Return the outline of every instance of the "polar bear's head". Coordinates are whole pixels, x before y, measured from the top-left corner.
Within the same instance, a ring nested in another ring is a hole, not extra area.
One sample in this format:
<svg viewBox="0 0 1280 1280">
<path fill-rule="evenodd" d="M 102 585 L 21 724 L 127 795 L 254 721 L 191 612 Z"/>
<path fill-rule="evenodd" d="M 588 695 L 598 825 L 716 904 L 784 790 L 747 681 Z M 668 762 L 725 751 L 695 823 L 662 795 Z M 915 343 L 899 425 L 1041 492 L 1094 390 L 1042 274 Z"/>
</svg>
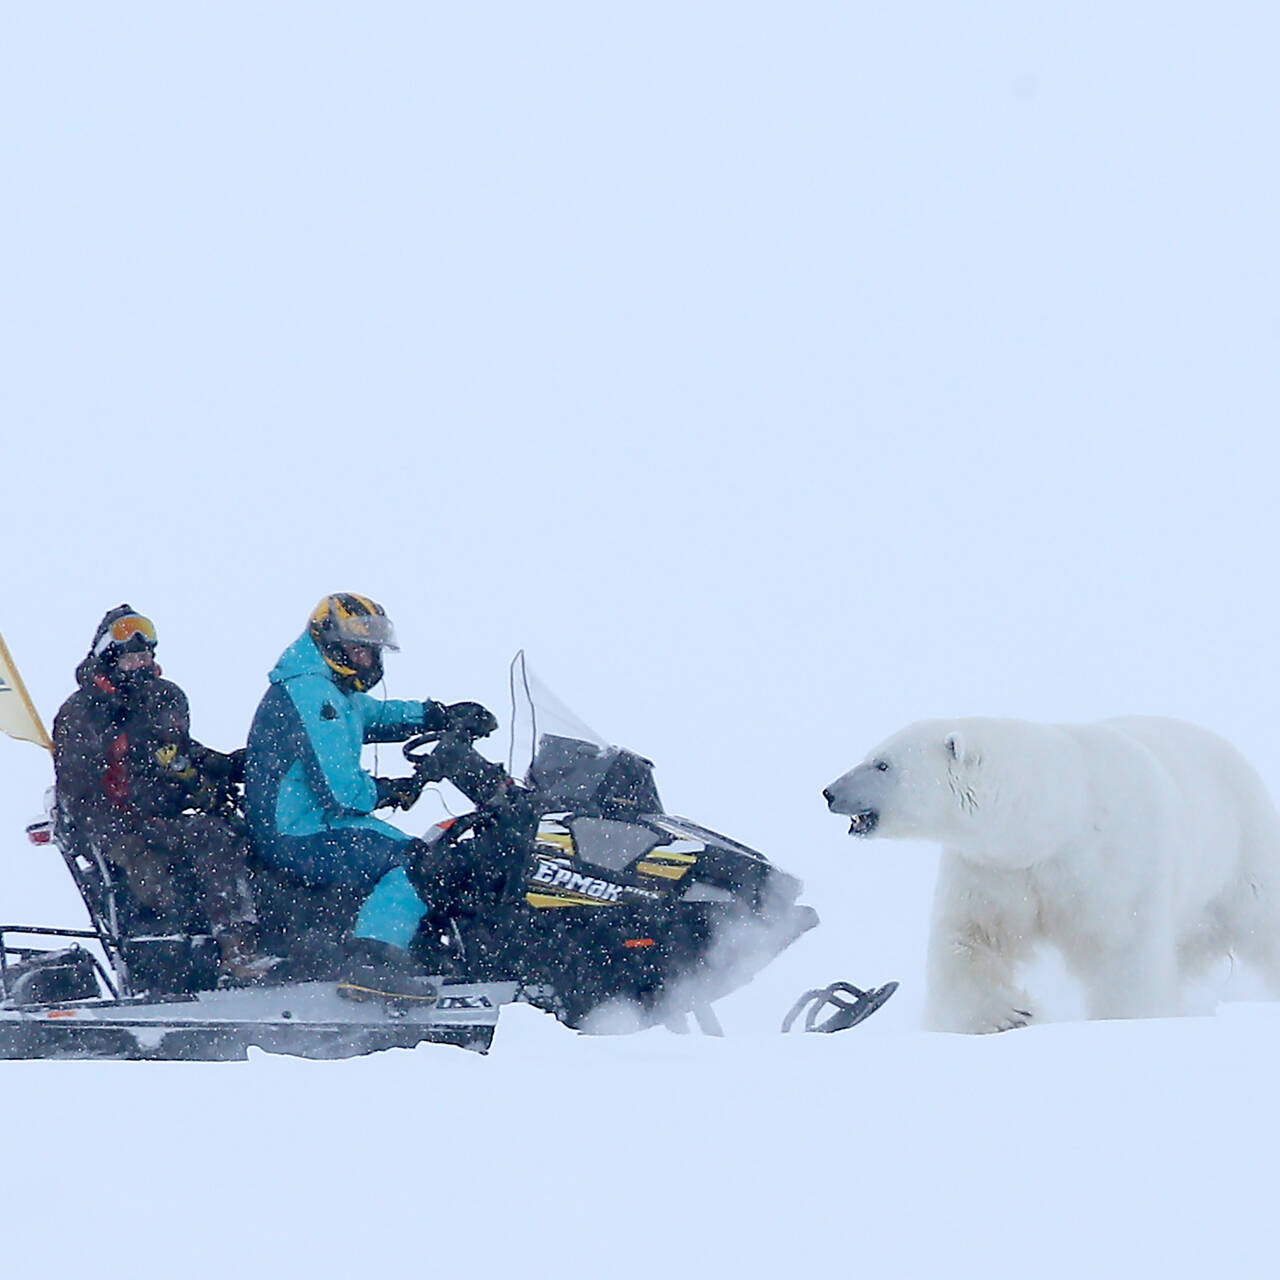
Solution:
<svg viewBox="0 0 1280 1280">
<path fill-rule="evenodd" d="M 861 763 L 832 783 L 823 793 L 832 812 L 849 816 L 851 835 L 930 840 L 963 845 L 965 831 L 980 823 L 990 772 L 982 767 L 990 745 L 972 721 L 922 721 L 907 727 L 878 745 Z"/>
</svg>

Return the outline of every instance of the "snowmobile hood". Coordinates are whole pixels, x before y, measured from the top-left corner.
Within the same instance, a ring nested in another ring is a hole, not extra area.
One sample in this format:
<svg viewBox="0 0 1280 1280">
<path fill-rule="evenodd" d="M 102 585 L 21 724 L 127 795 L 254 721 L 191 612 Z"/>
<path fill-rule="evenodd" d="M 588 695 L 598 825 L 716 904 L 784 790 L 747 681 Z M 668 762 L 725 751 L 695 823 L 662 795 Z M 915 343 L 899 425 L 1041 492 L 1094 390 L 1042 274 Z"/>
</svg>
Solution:
<svg viewBox="0 0 1280 1280">
<path fill-rule="evenodd" d="M 269 674 L 269 681 L 274 684 L 281 684 L 300 677 L 319 676 L 336 684 L 333 670 L 325 661 L 313 639 L 305 630 L 282 654 Z"/>
</svg>

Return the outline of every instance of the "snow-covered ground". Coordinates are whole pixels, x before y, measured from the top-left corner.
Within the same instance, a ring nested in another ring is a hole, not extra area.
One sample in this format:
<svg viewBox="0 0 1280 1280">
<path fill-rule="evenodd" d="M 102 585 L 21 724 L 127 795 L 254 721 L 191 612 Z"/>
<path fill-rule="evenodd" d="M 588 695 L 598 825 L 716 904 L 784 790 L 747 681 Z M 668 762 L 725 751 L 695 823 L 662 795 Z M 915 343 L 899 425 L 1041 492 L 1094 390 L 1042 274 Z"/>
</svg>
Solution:
<svg viewBox="0 0 1280 1280">
<path fill-rule="evenodd" d="M 9 1263 L 69 1276 L 96 1263 L 149 1275 L 223 1276 L 233 1266 L 258 1274 L 352 1275 L 446 1266 L 477 1275 L 623 1276 L 850 1272 L 878 1276 L 1274 1275 L 1274 1149 L 1280 1118 L 1274 1079 L 1280 1008 L 1240 1003 L 1214 1019 L 1054 1026 L 993 1038 L 936 1037 L 871 1022 L 845 1035 L 784 1038 L 761 1029 L 714 1040 L 655 1032 L 622 1039 L 577 1037 L 524 1006 L 507 1011 L 489 1058 L 433 1046 L 337 1064 L 254 1056 L 247 1064 L 7 1064 L 3 1072 L 10 1170 L 4 1206 Z"/>
<path fill-rule="evenodd" d="M 330 1065 L 259 1057 L 243 1065 L 2 1064 L 4 1261 L 17 1274 L 276 1275 L 825 1276 L 1272 1276 L 1280 1011 L 1225 965 L 1196 995 L 1201 1018 L 1127 1025 L 1073 1023 L 1080 1002 L 1050 957 L 1036 977 L 1060 1023 L 989 1039 L 932 1037 L 916 1029 L 934 851 L 847 838 L 819 792 L 887 733 L 927 715 L 986 714 L 1058 721 L 1140 712 L 1193 719 L 1235 741 L 1280 795 L 1276 684 L 1278 178 L 1280 12 L 1263 1 L 776 5 L 733 0 L 542 0 L 537 4 L 121 0 L 108 6 L 8 5 L 0 41 L 0 473 L 3 477 L 0 627 L 46 720 L 66 695 L 99 616 L 125 599 L 157 620 L 162 666 L 190 692 L 196 735 L 222 749 L 241 744 L 270 667 L 324 593 L 358 589 L 387 604 L 404 648 L 387 663 L 390 695 L 482 699 L 506 720 L 506 663 L 521 646 L 549 685 L 603 735 L 653 758 L 666 806 L 756 846 L 804 878 L 824 924 L 722 1007 L 727 1037 L 583 1039 L 526 1008 L 507 1011 L 488 1059 L 433 1047 Z M 0 740 L 0 910 L 5 922 L 80 922 L 65 874 L 20 838 L 50 774 L 37 748 Z M 834 1037 L 780 1037 L 776 1025 L 801 989 L 838 978 L 903 988 L 867 1025 Z"/>
<path fill-rule="evenodd" d="M 339 1276 L 447 1266 L 480 1275 L 636 1276 L 855 1272 L 875 1276 L 1273 1275 L 1272 1198 L 1280 1104 L 1274 1082 L 1280 1006 L 1241 1000 L 1221 1004 L 1216 1015 L 1146 1023 L 1063 1022 L 995 1037 L 950 1037 L 918 1031 L 923 900 L 933 860 L 922 850 L 890 889 L 870 866 L 822 888 L 828 919 L 749 988 L 722 1002 L 723 1040 L 658 1030 L 621 1037 L 576 1035 L 527 1005 L 505 1009 L 489 1057 L 435 1045 L 345 1062 L 315 1063 L 254 1053 L 246 1064 L 3 1063 L 11 1173 L 5 1203 L 10 1257 L 62 1276 L 124 1256 L 141 1275 L 223 1276 L 230 1265 L 262 1273 Z M 904 988 L 866 1024 L 835 1036 L 779 1034 L 778 1021 L 800 989 L 841 976 L 868 985 L 899 976 Z M 1036 978 L 1063 1016 L 1074 1012 L 1068 982 L 1047 962 Z M 1242 975 L 1222 974 L 1216 996 L 1249 993 Z"/>
</svg>

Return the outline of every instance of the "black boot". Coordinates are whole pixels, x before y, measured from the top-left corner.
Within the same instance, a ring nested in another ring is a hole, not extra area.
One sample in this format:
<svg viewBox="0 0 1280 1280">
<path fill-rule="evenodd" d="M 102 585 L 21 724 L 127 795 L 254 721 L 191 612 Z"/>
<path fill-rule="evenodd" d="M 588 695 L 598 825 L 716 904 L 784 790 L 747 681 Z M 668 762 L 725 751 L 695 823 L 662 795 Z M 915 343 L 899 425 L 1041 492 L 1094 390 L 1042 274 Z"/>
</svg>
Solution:
<svg viewBox="0 0 1280 1280">
<path fill-rule="evenodd" d="M 436 1000 L 437 990 L 425 970 L 398 947 L 372 939 L 354 938 L 347 943 L 348 958 L 337 986 L 337 993 L 344 998 L 355 1000 L 381 1000 L 430 1004 Z"/>
<path fill-rule="evenodd" d="M 246 923 L 237 923 L 222 929 L 215 928 L 214 933 L 220 952 L 220 985 L 250 985 L 266 981 L 282 963 L 282 957 L 264 952 L 260 947 L 254 925 Z"/>
</svg>

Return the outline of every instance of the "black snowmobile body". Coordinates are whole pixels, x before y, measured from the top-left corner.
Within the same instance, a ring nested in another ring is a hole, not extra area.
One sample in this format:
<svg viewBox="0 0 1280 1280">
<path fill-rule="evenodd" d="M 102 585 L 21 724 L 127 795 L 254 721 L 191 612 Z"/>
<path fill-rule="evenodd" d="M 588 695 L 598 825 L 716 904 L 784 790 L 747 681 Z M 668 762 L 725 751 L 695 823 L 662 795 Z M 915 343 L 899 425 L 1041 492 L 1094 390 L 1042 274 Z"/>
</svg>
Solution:
<svg viewBox="0 0 1280 1280">
<path fill-rule="evenodd" d="M 422 784 L 447 778 L 473 801 L 475 811 L 432 831 L 436 852 L 473 866 L 475 892 L 419 934 L 411 949 L 431 978 L 434 999 L 354 1001 L 340 997 L 341 937 L 359 904 L 309 896 L 265 872 L 256 886 L 261 914 L 276 925 L 275 949 L 287 951 L 285 963 L 259 986 L 219 987 L 216 944 L 199 920 L 158 921 L 141 914 L 114 868 L 72 828 L 53 798 L 47 818 L 27 829 L 32 842 L 57 847 L 88 909 L 92 930 L 0 926 L 0 1058 L 66 1057 L 222 1060 L 244 1058 L 250 1048 L 329 1059 L 434 1041 L 487 1052 L 503 1005 L 521 999 L 550 1011 L 570 1026 L 622 1030 L 663 1022 L 679 1028 L 689 1012 L 713 1029 L 710 1003 L 743 983 L 818 920 L 815 912 L 795 902 L 802 886 L 754 850 L 662 810 L 649 762 L 625 750 L 547 733 L 522 784 L 456 735 L 422 736 L 404 748 Z M 26 945 L 33 937 L 59 945 Z"/>
<path fill-rule="evenodd" d="M 471 848 L 468 861 L 489 871 L 480 911 L 460 910 L 450 923 L 465 973 L 478 980 L 516 980 L 525 998 L 576 1028 L 591 1022 L 606 1029 L 666 1023 L 679 1026 L 687 1013 L 701 1014 L 705 1026 L 710 1003 L 740 986 L 818 920 L 812 908 L 796 904 L 802 885 L 754 849 L 662 809 L 650 762 L 624 749 L 544 734 L 524 784 L 517 785 L 465 743 L 444 736 L 431 757 L 419 755 L 421 738 L 405 751 L 431 777 L 443 774 L 478 804 L 475 813 L 440 830 L 437 843 Z M 416 945 L 425 964 L 436 951 L 437 939 L 420 933 Z"/>
</svg>

